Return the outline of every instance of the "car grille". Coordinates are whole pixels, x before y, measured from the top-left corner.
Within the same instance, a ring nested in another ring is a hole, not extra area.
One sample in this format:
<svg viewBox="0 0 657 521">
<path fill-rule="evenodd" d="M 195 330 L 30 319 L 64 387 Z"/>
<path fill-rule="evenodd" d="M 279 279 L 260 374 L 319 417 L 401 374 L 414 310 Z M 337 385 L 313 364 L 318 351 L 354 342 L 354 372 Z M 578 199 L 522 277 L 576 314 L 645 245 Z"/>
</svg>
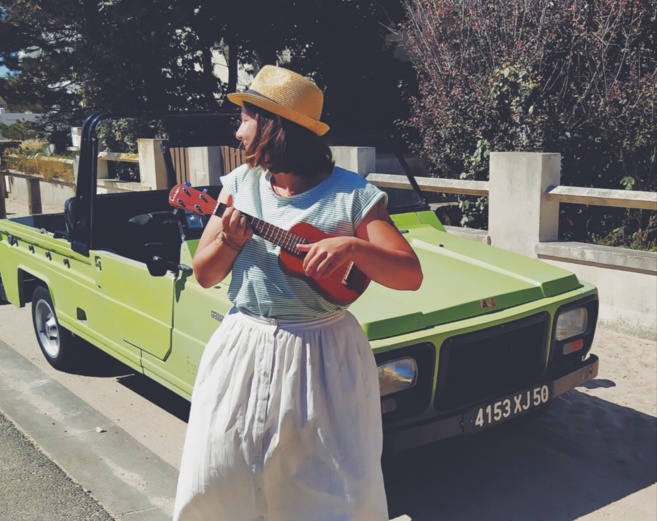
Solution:
<svg viewBox="0 0 657 521">
<path fill-rule="evenodd" d="M 434 403 L 437 410 L 449 410 L 494 395 L 508 392 L 528 384 L 541 374 L 545 367 L 549 313 L 541 313 L 524 319 L 447 339 L 442 345 L 440 351 L 438 383 Z"/>
</svg>

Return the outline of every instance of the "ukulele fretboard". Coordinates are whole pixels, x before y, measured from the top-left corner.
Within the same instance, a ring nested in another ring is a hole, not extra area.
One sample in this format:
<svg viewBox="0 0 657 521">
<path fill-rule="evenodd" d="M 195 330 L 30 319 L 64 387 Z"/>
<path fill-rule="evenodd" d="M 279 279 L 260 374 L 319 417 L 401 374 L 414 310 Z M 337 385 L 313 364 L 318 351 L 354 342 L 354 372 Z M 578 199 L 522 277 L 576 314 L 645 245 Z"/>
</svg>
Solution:
<svg viewBox="0 0 657 521">
<path fill-rule="evenodd" d="M 279 246 L 289 253 L 299 256 L 306 255 L 297 250 L 297 245 L 308 243 L 305 238 L 262 220 L 242 212 L 255 233 L 270 242 Z M 218 216 L 221 217 L 227 208 L 226 204 L 218 202 L 216 207 L 213 213 Z"/>
</svg>

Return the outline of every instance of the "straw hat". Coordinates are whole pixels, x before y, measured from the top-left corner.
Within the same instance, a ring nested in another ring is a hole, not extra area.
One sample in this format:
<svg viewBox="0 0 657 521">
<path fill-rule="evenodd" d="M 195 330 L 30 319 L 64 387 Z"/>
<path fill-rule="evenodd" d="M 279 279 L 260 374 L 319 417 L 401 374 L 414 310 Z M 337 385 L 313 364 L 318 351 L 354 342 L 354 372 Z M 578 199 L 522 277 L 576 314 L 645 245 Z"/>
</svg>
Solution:
<svg viewBox="0 0 657 521">
<path fill-rule="evenodd" d="M 247 102 L 264 109 L 300 125 L 321 136 L 329 130 L 329 126 L 319 120 L 321 115 L 323 104 L 323 93 L 312 81 L 298 74 L 284 68 L 265 65 L 256 76 L 246 92 L 228 94 L 228 100 L 240 106 Z"/>
</svg>

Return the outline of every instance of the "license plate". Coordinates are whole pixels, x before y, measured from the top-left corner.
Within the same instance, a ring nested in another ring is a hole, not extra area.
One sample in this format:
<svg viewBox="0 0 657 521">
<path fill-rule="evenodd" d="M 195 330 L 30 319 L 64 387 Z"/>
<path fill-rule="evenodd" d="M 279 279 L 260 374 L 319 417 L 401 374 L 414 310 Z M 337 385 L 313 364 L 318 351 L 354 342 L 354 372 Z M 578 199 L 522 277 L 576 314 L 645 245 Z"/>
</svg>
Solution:
<svg viewBox="0 0 657 521">
<path fill-rule="evenodd" d="M 463 429 L 465 433 L 474 433 L 493 426 L 508 420 L 528 413 L 544 405 L 550 400 L 552 392 L 549 384 L 541 384 L 507 396 L 471 409 L 465 412 L 463 417 L 464 421 Z"/>
</svg>

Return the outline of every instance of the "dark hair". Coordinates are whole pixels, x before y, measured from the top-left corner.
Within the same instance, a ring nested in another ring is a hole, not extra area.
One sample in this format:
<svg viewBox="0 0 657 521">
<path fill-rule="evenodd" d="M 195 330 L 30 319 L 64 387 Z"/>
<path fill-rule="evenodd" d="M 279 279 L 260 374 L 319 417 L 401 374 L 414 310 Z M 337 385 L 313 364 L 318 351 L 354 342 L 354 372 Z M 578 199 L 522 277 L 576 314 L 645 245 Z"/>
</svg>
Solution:
<svg viewBox="0 0 657 521">
<path fill-rule="evenodd" d="M 256 118 L 256 131 L 255 138 L 246 151 L 246 161 L 251 166 L 261 166 L 273 173 L 284 172 L 306 177 L 313 177 L 322 175 L 332 171 L 334 164 L 331 151 L 321 138 L 309 130 L 297 124 L 245 101 L 243 107 L 249 115 Z"/>
</svg>

